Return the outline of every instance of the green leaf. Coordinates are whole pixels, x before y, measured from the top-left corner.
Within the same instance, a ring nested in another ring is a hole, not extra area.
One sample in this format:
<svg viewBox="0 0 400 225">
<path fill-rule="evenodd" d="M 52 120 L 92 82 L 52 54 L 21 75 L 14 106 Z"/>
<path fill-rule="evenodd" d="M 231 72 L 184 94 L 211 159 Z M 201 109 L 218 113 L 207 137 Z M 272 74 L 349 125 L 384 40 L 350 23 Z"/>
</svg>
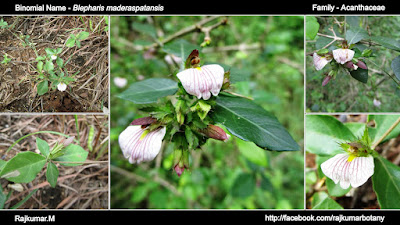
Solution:
<svg viewBox="0 0 400 225">
<path fill-rule="evenodd" d="M 374 161 L 375 163 L 375 169 L 374 174 L 372 177 L 373 186 L 375 193 L 376 191 L 378 201 L 382 209 L 400 209 L 400 168 L 379 155 Z"/>
<path fill-rule="evenodd" d="M 37 64 L 37 68 L 40 73 L 42 73 L 43 67 L 43 61 L 39 61 Z"/>
<path fill-rule="evenodd" d="M 351 29 L 352 28 L 360 27 L 360 17 L 358 16 L 346 16 L 345 19 L 346 17 L 346 21 L 349 25 Z"/>
<path fill-rule="evenodd" d="M 5 161 L 0 159 L 0 173 L 1 171 L 6 164 L 8 162 Z"/>
<path fill-rule="evenodd" d="M 360 41 L 369 37 L 368 33 L 363 28 L 359 27 L 355 27 L 348 30 L 347 29 L 346 35 L 346 39 L 349 45 L 357 43 Z"/>
<path fill-rule="evenodd" d="M 343 151 L 338 143 L 348 142 L 357 139 L 350 130 L 334 117 L 327 115 L 307 115 L 306 118 L 306 151 L 319 155 L 331 155 L 341 153 Z"/>
<path fill-rule="evenodd" d="M 311 40 L 315 40 L 314 39 L 316 36 L 320 27 L 320 25 L 317 20 L 316 17 L 312 16 L 307 16 L 306 19 L 306 35 L 307 39 Z"/>
<path fill-rule="evenodd" d="M 247 69 L 243 68 L 239 68 L 219 63 L 217 64 L 223 67 L 225 72 L 228 71 L 230 71 L 230 77 L 229 79 L 230 83 L 235 83 L 243 81 L 248 81 L 251 75 L 251 71 Z M 209 64 L 208 62 L 207 64 Z"/>
<path fill-rule="evenodd" d="M 141 33 L 141 34 L 145 34 L 151 36 L 152 38 L 156 38 L 157 36 L 157 32 L 154 26 L 149 24 L 144 24 L 136 22 L 133 22 L 131 26 L 132 26 L 132 29 Z"/>
<path fill-rule="evenodd" d="M 353 133 L 355 137 L 362 137 L 364 133 L 365 128 L 365 124 L 363 123 L 352 122 L 348 122 L 343 124 Z"/>
<path fill-rule="evenodd" d="M 391 63 L 391 67 L 396 77 L 396 78 L 400 80 L 400 56 L 397 56 Z"/>
<path fill-rule="evenodd" d="M 243 140 L 238 139 L 237 142 L 238 148 L 241 154 L 251 162 L 255 164 L 263 167 L 267 167 L 268 166 L 268 162 L 266 152 L 261 149 L 251 142 L 241 141 Z"/>
<path fill-rule="evenodd" d="M 46 48 L 45 51 L 48 56 L 54 55 L 56 52 L 56 50 L 50 48 Z"/>
<path fill-rule="evenodd" d="M 329 197 L 328 196 L 325 198 L 312 208 L 315 209 L 342 209 L 344 208 L 335 201 Z"/>
<path fill-rule="evenodd" d="M 372 140 L 372 143 L 374 143 L 380 139 L 384 134 L 395 122 L 400 116 L 398 115 L 369 115 L 368 117 L 368 121 L 374 121 L 375 123 L 375 127 L 369 127 L 368 129 L 369 135 Z M 399 135 L 400 133 L 400 125 L 397 125 L 392 132 L 391 132 L 385 137 L 381 143 L 393 138 Z"/>
<path fill-rule="evenodd" d="M 49 146 L 47 142 L 37 137 L 36 138 L 36 143 L 37 147 L 43 156 L 48 157 L 50 153 Z"/>
<path fill-rule="evenodd" d="M 374 36 L 373 36 L 369 38 L 371 39 L 371 40 L 385 47 L 393 50 L 400 51 L 400 42 L 399 42 L 395 39 L 386 37 Z"/>
<path fill-rule="evenodd" d="M 236 178 L 231 188 L 231 193 L 233 197 L 244 198 L 245 198 L 252 195 L 255 189 L 256 183 L 255 177 L 251 174 L 247 173 L 242 173 Z"/>
<path fill-rule="evenodd" d="M 214 121 L 223 125 L 234 135 L 243 140 L 253 142 L 260 147 L 268 150 L 281 151 L 295 151 L 300 149 L 299 145 L 295 142 L 291 136 L 287 131 L 274 116 L 252 101 L 242 98 L 219 95 L 217 98 L 217 103 L 211 116 Z"/>
<path fill-rule="evenodd" d="M 46 178 L 49 183 L 51 186 L 51 187 L 55 188 L 59 174 L 59 172 L 56 165 L 54 163 L 50 162 L 49 162 L 47 167 L 46 174 Z"/>
<path fill-rule="evenodd" d="M 368 69 L 357 68 L 359 69 L 351 71 L 350 70 L 350 75 L 355 79 L 363 83 L 367 83 L 368 79 Z"/>
<path fill-rule="evenodd" d="M 7 200 L 7 197 L 3 192 L 1 185 L 0 186 L 0 209 L 4 209 L 4 205 Z"/>
<path fill-rule="evenodd" d="M 64 63 L 63 59 L 62 59 L 59 57 L 57 57 L 56 62 L 59 67 L 63 67 L 63 63 Z"/>
<path fill-rule="evenodd" d="M 88 152 L 84 150 L 81 146 L 73 144 L 70 144 L 62 150 L 64 153 L 63 155 L 54 159 L 54 161 L 60 162 L 60 165 L 67 166 L 75 166 L 82 165 L 82 161 L 83 163 L 86 159 L 88 155 Z M 67 163 L 62 163 L 64 162 L 69 162 Z"/>
<path fill-rule="evenodd" d="M 178 88 L 177 83 L 173 80 L 161 78 L 153 78 L 138 82 L 133 84 L 126 90 L 117 97 L 130 101 L 131 101 L 137 104 L 145 104 L 157 102 L 159 98 L 160 98 L 175 94 Z"/>
<path fill-rule="evenodd" d="M 54 63 L 53 65 L 52 61 L 46 61 L 44 66 L 44 70 L 48 72 L 51 71 L 55 70 L 54 69 Z"/>
<path fill-rule="evenodd" d="M 66 46 L 69 47 L 74 47 L 75 45 L 75 40 L 76 42 L 75 36 L 73 39 L 72 35 L 72 33 L 70 37 L 66 42 Z"/>
<path fill-rule="evenodd" d="M 42 169 L 46 162 L 46 158 L 40 155 L 33 152 L 23 152 L 19 153 L 7 162 L 3 169 L 0 173 L 0 177 L 2 177 L 10 181 L 18 183 L 26 183 L 31 182 Z M 14 176 L 8 177 L 11 173 Z"/>
<path fill-rule="evenodd" d="M 84 32 L 80 32 L 76 37 L 77 40 L 86 40 L 84 39 L 88 38 L 89 34 L 89 32 L 88 32 L 82 31 Z"/>
<path fill-rule="evenodd" d="M 348 193 L 351 189 L 351 187 L 350 187 L 346 189 L 341 188 L 339 183 L 337 184 L 334 183 L 330 178 L 326 178 L 326 184 L 328 192 L 330 196 L 338 197 L 343 196 Z"/>
<path fill-rule="evenodd" d="M 48 92 L 48 81 L 46 80 L 44 80 L 40 82 L 37 86 L 37 93 L 39 96 L 44 94 Z"/>
</svg>

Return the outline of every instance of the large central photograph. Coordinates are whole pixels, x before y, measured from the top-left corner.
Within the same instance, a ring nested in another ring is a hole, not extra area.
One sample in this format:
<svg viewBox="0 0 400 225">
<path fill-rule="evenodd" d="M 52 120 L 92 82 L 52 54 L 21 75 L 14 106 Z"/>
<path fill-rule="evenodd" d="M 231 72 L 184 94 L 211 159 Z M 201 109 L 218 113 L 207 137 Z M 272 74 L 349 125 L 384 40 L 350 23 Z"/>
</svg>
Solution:
<svg viewBox="0 0 400 225">
<path fill-rule="evenodd" d="M 300 16 L 276 17 L 222 17 L 216 16 L 194 17 L 158 17 L 139 16 L 135 17 L 111 17 L 111 24 L 111 174 L 111 208 L 139 208 L 174 209 L 178 208 L 213 209 L 283 209 L 304 208 L 303 155 L 303 100 L 304 54 L 303 50 L 304 18 Z"/>
</svg>

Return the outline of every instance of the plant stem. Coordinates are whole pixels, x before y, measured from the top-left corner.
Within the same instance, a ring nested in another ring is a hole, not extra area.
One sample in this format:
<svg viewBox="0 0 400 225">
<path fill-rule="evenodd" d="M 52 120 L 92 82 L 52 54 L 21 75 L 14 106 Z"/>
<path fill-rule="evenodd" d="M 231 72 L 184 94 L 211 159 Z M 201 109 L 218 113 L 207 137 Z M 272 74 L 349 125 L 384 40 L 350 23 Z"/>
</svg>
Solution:
<svg viewBox="0 0 400 225">
<path fill-rule="evenodd" d="M 7 154 L 17 143 L 26 138 L 33 135 L 42 133 L 46 133 L 55 134 L 69 138 L 70 136 L 59 132 L 51 131 L 39 131 L 37 132 L 31 133 L 22 137 L 13 143 L 7 150 L 4 155 L 4 156 L 7 155 Z M 80 143 L 76 140 L 74 140 L 75 142 L 79 144 Z"/>
<path fill-rule="evenodd" d="M 79 129 L 78 116 L 76 115 L 74 115 L 76 128 L 77 136 L 78 143 L 80 144 L 80 134 Z"/>
<path fill-rule="evenodd" d="M 389 133 L 393 131 L 393 130 L 400 122 L 400 117 L 399 117 L 386 132 L 380 137 L 378 141 L 377 141 L 372 145 L 372 149 L 375 149 L 378 144 L 379 146 L 380 141 L 381 143 L 385 137 L 389 135 Z"/>
<path fill-rule="evenodd" d="M 399 81 L 397 81 L 394 77 L 384 70 L 382 70 L 383 73 L 387 75 L 397 84 L 397 88 L 399 88 L 400 90 L 400 85 Z M 364 58 L 367 60 L 372 63 L 376 66 L 379 67 L 377 64 L 367 58 Z"/>
</svg>

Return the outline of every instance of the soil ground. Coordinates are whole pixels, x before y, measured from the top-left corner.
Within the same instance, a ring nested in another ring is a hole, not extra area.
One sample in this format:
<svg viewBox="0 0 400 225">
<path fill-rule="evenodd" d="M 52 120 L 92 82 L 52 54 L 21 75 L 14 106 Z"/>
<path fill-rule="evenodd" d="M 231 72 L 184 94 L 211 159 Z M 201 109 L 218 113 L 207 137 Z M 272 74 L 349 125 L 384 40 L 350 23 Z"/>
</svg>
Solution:
<svg viewBox="0 0 400 225">
<path fill-rule="evenodd" d="M 31 192 L 36 189 L 39 189 L 31 198 L 19 208 L 22 209 L 108 209 L 108 203 L 108 120 L 107 116 L 83 115 L 78 116 L 80 146 L 89 152 L 88 158 L 83 165 L 71 167 L 63 166 L 56 164 L 59 171 L 59 176 L 56 188 L 51 188 L 46 180 L 45 168 L 42 170 L 32 182 L 26 184 L 22 184 L 23 188 L 22 192 L 13 191 L 12 195 L 7 201 L 5 205 L 6 210 L 23 199 Z M 38 152 L 36 148 L 36 136 L 49 143 L 51 149 L 56 142 L 65 138 L 58 135 L 47 133 L 33 135 L 26 138 L 19 142 L 6 154 L 7 149 L 17 140 L 25 135 L 39 131 L 54 131 L 77 137 L 77 133 L 74 116 L 70 115 L 34 115 L 0 115 L 0 158 L 7 161 L 20 152 L 30 151 Z M 93 151 L 89 151 L 87 142 L 89 131 L 92 126 L 94 127 Z M 4 179 L 0 179 L 0 184 L 5 194 L 9 193 L 11 189 L 8 185 L 13 183 Z"/>
<path fill-rule="evenodd" d="M 6 56 L 12 61 L 0 64 L 0 112 L 103 112 L 104 107 L 108 108 L 108 34 L 106 21 L 109 17 L 99 16 L 19 16 L 6 17 L 0 16 L 8 24 L 7 28 L 0 29 L 0 63 Z M 50 89 L 45 95 L 37 95 L 38 73 L 35 69 L 37 64 L 35 52 L 31 46 L 25 44 L 30 42 L 36 49 L 39 55 L 46 55 L 45 48 L 63 48 L 62 52 L 59 56 L 67 63 L 65 67 L 71 77 L 74 73 L 76 81 L 72 82 L 64 92 Z M 83 31 L 89 32 L 89 36 L 81 42 L 81 47 L 69 47 L 65 45 L 71 34 L 75 35 Z"/>
</svg>

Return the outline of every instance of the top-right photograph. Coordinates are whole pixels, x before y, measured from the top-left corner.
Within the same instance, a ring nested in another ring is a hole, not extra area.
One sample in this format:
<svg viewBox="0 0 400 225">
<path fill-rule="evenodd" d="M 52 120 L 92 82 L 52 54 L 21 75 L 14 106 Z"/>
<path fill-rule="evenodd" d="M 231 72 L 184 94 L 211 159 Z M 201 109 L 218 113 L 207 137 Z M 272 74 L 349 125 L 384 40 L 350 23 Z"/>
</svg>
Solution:
<svg viewBox="0 0 400 225">
<path fill-rule="evenodd" d="M 306 16 L 306 112 L 392 112 L 400 112 L 400 40 L 400 16 Z"/>
</svg>

